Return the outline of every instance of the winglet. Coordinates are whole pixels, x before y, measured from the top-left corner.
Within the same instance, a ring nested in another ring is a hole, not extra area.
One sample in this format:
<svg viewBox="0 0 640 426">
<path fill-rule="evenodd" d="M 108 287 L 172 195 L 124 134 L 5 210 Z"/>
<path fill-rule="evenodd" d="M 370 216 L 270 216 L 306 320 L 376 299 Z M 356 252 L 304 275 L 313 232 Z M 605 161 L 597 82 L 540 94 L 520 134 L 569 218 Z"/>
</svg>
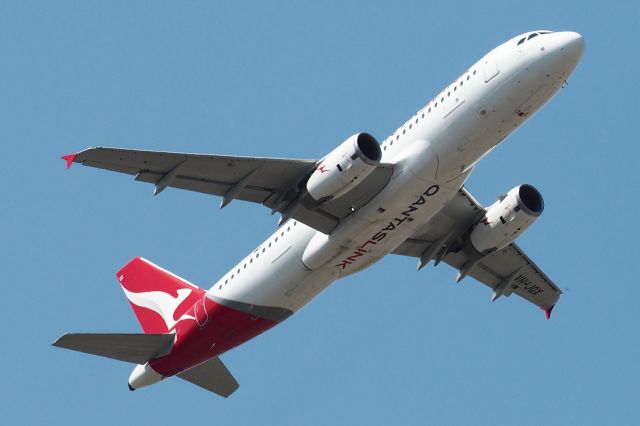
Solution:
<svg viewBox="0 0 640 426">
<path fill-rule="evenodd" d="M 545 314 L 546 319 L 549 320 L 550 318 L 551 313 L 555 305 L 554 305 L 549 308 L 542 308 Z"/>
<path fill-rule="evenodd" d="M 69 169 L 74 161 L 78 154 L 74 153 L 74 154 L 65 155 L 61 157 L 66 163 L 66 168 Z"/>
</svg>

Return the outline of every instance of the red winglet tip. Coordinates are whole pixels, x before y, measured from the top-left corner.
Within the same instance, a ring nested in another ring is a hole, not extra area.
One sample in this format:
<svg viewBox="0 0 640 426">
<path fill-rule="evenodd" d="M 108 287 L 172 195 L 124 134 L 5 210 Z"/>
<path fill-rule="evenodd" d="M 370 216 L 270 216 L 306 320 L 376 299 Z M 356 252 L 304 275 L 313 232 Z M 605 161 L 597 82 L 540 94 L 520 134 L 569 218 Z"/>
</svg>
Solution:
<svg viewBox="0 0 640 426">
<path fill-rule="evenodd" d="M 78 154 L 68 154 L 70 155 L 65 155 L 61 157 L 66 163 L 66 167 L 68 170 L 71 166 L 74 160 Z"/>
<path fill-rule="evenodd" d="M 550 318 L 551 313 L 555 305 L 554 305 L 549 308 L 543 310 L 545 314 L 546 319 L 549 320 Z"/>
</svg>

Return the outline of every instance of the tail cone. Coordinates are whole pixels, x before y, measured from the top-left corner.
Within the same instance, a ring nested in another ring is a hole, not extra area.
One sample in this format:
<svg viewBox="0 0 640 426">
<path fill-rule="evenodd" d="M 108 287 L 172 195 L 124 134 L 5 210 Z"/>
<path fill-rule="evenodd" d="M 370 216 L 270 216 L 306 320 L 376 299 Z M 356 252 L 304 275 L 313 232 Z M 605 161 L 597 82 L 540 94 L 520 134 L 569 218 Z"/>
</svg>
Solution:
<svg viewBox="0 0 640 426">
<path fill-rule="evenodd" d="M 128 384 L 130 390 L 134 390 L 140 388 L 156 383 L 163 379 L 164 377 L 152 369 L 148 362 L 144 365 L 140 364 L 135 367 L 129 378 Z"/>
</svg>

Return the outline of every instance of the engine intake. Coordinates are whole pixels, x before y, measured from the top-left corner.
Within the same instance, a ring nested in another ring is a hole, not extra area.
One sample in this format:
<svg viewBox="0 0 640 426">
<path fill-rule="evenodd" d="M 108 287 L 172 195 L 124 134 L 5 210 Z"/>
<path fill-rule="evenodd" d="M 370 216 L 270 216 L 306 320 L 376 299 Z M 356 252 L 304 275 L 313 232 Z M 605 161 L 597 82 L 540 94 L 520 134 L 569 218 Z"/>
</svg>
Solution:
<svg viewBox="0 0 640 426">
<path fill-rule="evenodd" d="M 359 157 L 365 162 L 369 164 L 375 165 L 379 164 L 382 156 L 382 152 L 379 144 L 377 140 L 371 135 L 367 133 L 359 133 L 356 138 L 356 151 Z"/>
</svg>

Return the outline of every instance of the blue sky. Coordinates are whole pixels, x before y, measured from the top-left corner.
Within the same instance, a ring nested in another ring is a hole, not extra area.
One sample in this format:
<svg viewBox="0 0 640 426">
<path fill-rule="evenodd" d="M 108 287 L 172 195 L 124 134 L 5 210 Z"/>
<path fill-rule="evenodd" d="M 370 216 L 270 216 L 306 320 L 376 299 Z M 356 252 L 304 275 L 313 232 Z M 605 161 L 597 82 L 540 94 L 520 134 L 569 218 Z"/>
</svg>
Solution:
<svg viewBox="0 0 640 426">
<path fill-rule="evenodd" d="M 19 2 L 0 3 L 0 110 L 3 147 L 0 263 L 4 274 L 2 310 L 6 328 L 0 355 L 4 369 L 0 389 L 3 423 L 184 424 L 633 424 L 640 417 L 640 384 L 637 280 L 639 184 L 635 168 L 638 156 L 638 75 L 637 34 L 640 10 L 637 2 L 551 1 L 521 2 L 251 2 Z M 277 220 L 263 207 L 237 202 L 220 211 L 217 198 L 169 189 L 154 199 L 151 187 L 114 174 L 77 166 L 67 172 L 58 157 L 93 145 L 225 154 L 318 158 L 356 131 L 367 131 L 382 140 L 484 53 L 514 35 L 534 29 L 574 30 L 584 34 L 587 45 L 583 60 L 568 85 L 544 109 L 481 163 L 466 185 L 484 205 L 519 183 L 533 183 L 545 196 L 545 214 L 518 242 L 565 292 L 549 322 L 539 310 L 514 297 L 490 303 L 490 290 L 470 279 L 454 286 L 455 271 L 445 265 L 415 272 L 416 260 L 391 256 L 365 272 L 338 282 L 287 322 L 222 357 L 242 386 L 228 401 L 174 379 L 131 394 L 126 387 L 131 365 L 53 348 L 49 344 L 66 331 L 139 332 L 139 327 L 113 274 L 132 257 L 141 255 L 206 288 L 275 228 Z"/>
</svg>

